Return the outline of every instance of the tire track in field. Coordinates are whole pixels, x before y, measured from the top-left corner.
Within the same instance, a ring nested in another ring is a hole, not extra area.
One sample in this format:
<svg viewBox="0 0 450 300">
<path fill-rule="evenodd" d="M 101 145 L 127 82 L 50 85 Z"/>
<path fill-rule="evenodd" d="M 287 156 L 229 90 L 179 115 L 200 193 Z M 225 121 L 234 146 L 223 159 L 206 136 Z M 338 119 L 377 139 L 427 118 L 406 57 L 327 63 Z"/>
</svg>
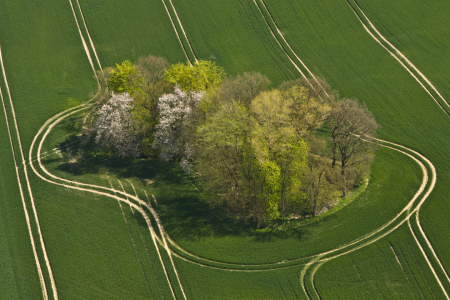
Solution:
<svg viewBox="0 0 450 300">
<path fill-rule="evenodd" d="M 37 212 L 35 206 L 34 199 L 28 176 L 25 157 L 24 156 L 21 140 L 14 107 L 3 61 L 2 53 L 0 47 L 0 63 L 1 65 L 3 78 L 7 91 L 13 119 L 16 136 L 19 146 L 19 151 L 21 155 L 25 178 L 33 212 L 35 219 L 40 242 L 49 276 L 50 278 L 53 295 L 56 300 L 58 299 L 58 295 L 51 266 L 48 257 L 40 226 Z M 29 217 L 26 208 L 18 170 L 17 162 L 14 150 L 11 133 L 4 100 L 3 95 L 1 95 L 4 110 L 10 138 L 11 145 L 14 156 L 14 161 L 16 168 L 16 173 L 18 181 L 27 221 L 29 228 L 30 237 L 32 241 L 33 250 L 37 256 L 34 241 L 34 240 L 29 222 Z M 45 285 L 44 287 L 43 293 L 46 300 L 48 297 Z M 42 273 L 42 270 L 38 271 L 40 277 L 44 280 Z M 40 270 L 40 263 L 36 256 L 38 267 Z M 43 280 L 40 282 L 46 284 Z"/>
<path fill-rule="evenodd" d="M 177 29 L 174 22 L 172 17 L 165 2 L 165 0 L 161 0 L 165 8 L 171 22 L 174 30 L 182 47 L 188 62 L 192 67 L 192 64 L 188 55 L 186 49 L 184 45 Z M 194 56 L 195 58 L 195 53 Z"/>
<path fill-rule="evenodd" d="M 356 5 L 370 26 L 375 32 L 378 36 L 380 38 L 390 46 L 396 53 L 399 56 L 420 76 L 439 97 L 443 100 L 446 105 L 450 108 L 450 106 L 448 102 L 439 92 L 424 74 L 405 56 L 394 46 L 380 33 L 368 18 L 357 2 L 356 0 L 352 0 Z"/>
<path fill-rule="evenodd" d="M 84 26 L 90 42 L 90 44 L 96 58 L 96 60 L 99 66 L 101 71 L 103 71 L 103 69 L 99 59 L 93 42 L 88 28 L 86 24 L 82 9 L 81 8 L 79 1 L 80 0 L 76 0 L 83 22 Z M 75 19 L 78 25 L 78 21 L 75 15 Z M 96 73 L 95 70 L 94 72 Z M 70 1 L 72 0 L 68 0 Z M 73 9 L 73 6 L 72 7 Z"/>
<path fill-rule="evenodd" d="M 329 99 L 331 100 L 332 98 L 322 86 L 320 82 L 316 77 L 298 56 L 293 50 L 289 43 L 286 40 L 280 29 L 278 27 L 276 23 L 266 5 L 263 0 L 259 0 L 262 4 L 269 16 L 272 22 L 277 30 L 277 32 L 281 37 L 284 42 L 304 68 L 307 70 L 310 75 L 322 89 Z M 265 22 L 269 29 L 272 35 L 278 44 L 282 49 L 286 56 L 307 82 L 316 93 L 317 91 L 311 83 L 308 78 L 297 64 L 295 63 L 286 50 L 282 45 L 279 39 L 277 38 L 275 33 L 270 26 L 268 21 L 257 2 L 257 0 L 253 0 L 258 9 L 265 21 Z M 321 98 L 320 93 L 318 98 Z"/>
<path fill-rule="evenodd" d="M 198 63 L 198 61 L 194 51 L 188 38 L 181 21 L 176 10 L 174 5 L 173 4 L 172 0 L 169 0 L 169 1 L 174 12 L 178 21 L 178 22 L 187 42 L 192 53 L 196 62 Z"/>
<path fill-rule="evenodd" d="M 346 0 L 348 4 L 354 13 L 360 21 L 364 28 L 374 40 L 378 43 L 395 59 L 402 65 L 402 67 L 406 69 L 410 74 L 420 85 L 430 96 L 439 106 L 445 114 L 446 113 L 450 118 L 450 113 L 446 111 L 444 107 L 442 105 L 433 95 L 428 89 L 411 70 L 404 64 L 402 60 L 398 57 L 383 44 L 368 28 L 363 21 L 356 11 L 350 3 L 349 0 Z M 445 103 L 448 103 L 445 101 L 444 99 Z"/>
<path fill-rule="evenodd" d="M 396 53 L 399 56 L 406 61 L 406 62 L 428 85 L 433 91 L 437 93 L 444 103 L 449 107 L 450 107 L 448 103 L 445 99 L 418 68 L 413 64 L 395 47 L 380 33 L 368 18 L 363 11 L 359 5 L 355 0 L 351 0 L 357 5 L 358 9 L 363 15 L 365 19 L 378 36 L 380 38 L 390 46 Z M 399 61 L 404 68 L 412 75 L 427 92 L 445 113 L 450 117 L 450 115 L 425 86 L 402 61 L 377 38 L 367 27 L 364 23 L 362 19 L 358 14 L 354 8 L 350 4 L 348 0 L 346 0 L 349 5 L 364 27 L 365 29 L 371 36 L 375 40 L 398 61 Z M 419 216 L 420 209 L 421 203 L 417 211 L 416 216 L 416 222 L 419 228 L 420 233 L 425 240 L 428 247 L 432 253 L 434 257 L 438 263 L 448 282 L 450 283 L 450 279 L 448 274 L 437 255 L 434 249 L 428 239 L 420 223 Z M 426 260 L 430 267 L 433 268 L 428 259 L 425 255 L 421 246 L 419 245 L 423 254 L 424 254 Z M 449 298 L 443 286 L 439 280 L 439 283 L 445 294 L 448 300 Z M 416 237 L 412 231 L 412 233 L 417 243 L 418 241 Z M 434 268 L 432 273 L 435 274 Z"/>
<path fill-rule="evenodd" d="M 378 229 L 352 242 L 329 251 L 322 253 L 322 255 L 326 255 L 346 248 L 362 241 L 363 241 L 376 234 L 388 227 L 388 226 L 402 215 L 404 211 L 412 206 L 417 198 L 422 192 L 424 188 L 424 184 L 426 183 L 426 179 L 424 176 L 424 182 L 420 189 L 414 197 L 402 211 L 393 219 Z M 134 196 L 128 194 L 117 190 L 95 185 L 72 181 L 63 178 L 57 177 L 50 173 L 46 169 L 41 163 L 40 159 L 38 159 L 41 169 L 48 175 L 56 179 L 73 184 L 77 185 L 81 185 L 107 190 L 114 193 L 119 193 L 148 207 L 147 203 Z M 65 116 L 62 116 L 48 127 L 42 139 L 39 144 L 38 153 L 37 157 L 40 157 L 40 153 L 43 142 L 48 134 L 56 124 L 66 117 L 77 112 L 86 108 L 86 107 L 71 111 Z M 33 142 L 31 152 L 34 148 L 34 144 L 36 141 L 38 135 L 43 132 L 44 128 L 41 129 L 36 136 Z M 285 261 L 277 263 L 272 263 L 273 265 L 277 264 L 279 265 L 285 263 Z M 408 154 L 394 148 L 394 149 L 412 157 L 412 156 Z M 161 227 L 163 233 L 167 237 L 167 233 Z M 156 212 L 153 210 L 149 210 L 152 211 L 156 216 Z M 158 217 L 159 225 L 161 223 Z M 406 221 L 408 219 L 404 219 L 402 222 Z M 261 264 L 257 265 L 252 266 L 261 266 Z M 423 166 L 422 164 L 422 168 L 426 170 Z M 55 120 L 55 117 L 51 119 Z M 221 261 L 216 263 L 222 263 Z"/>
<path fill-rule="evenodd" d="M 130 236 L 139 262 L 146 281 L 147 282 L 147 286 L 149 289 L 150 293 L 154 298 L 151 287 L 141 259 L 135 240 L 131 232 L 131 230 L 124 212 L 122 206 L 121 201 L 118 201 L 122 214 L 123 217 L 125 222 Z M 109 184 L 113 189 L 113 186 L 111 182 L 108 177 Z M 132 211 L 134 217 L 134 210 L 133 212 L 131 205 L 130 208 Z M 119 182 L 123 190 L 123 187 L 120 181 Z M 141 233 L 141 237 L 142 239 L 142 235 Z"/>
<path fill-rule="evenodd" d="M 48 171 L 42 164 L 40 157 L 41 149 L 46 137 L 53 127 L 65 118 L 71 115 L 86 109 L 90 107 L 85 104 L 80 105 L 80 106 L 69 109 L 58 114 L 48 120 L 41 128 L 35 136 L 31 145 L 29 155 L 29 161 L 34 173 L 44 181 L 57 185 L 81 191 L 88 192 L 112 198 L 116 200 L 124 202 L 139 211 L 144 218 L 147 224 L 161 262 L 174 299 L 176 299 L 173 289 L 173 286 L 169 278 L 158 247 L 156 241 L 156 234 L 154 231 L 149 218 L 142 208 L 128 200 L 115 195 L 120 194 L 136 201 L 150 210 L 149 206 L 139 198 L 116 189 L 73 181 L 58 177 L 48 172 Z M 32 157 L 32 153 L 38 137 L 44 130 L 46 126 L 48 126 L 47 130 L 41 140 L 38 148 L 37 159 L 39 167 L 48 175 L 54 179 L 69 183 L 70 184 L 61 183 L 47 178 L 40 174 L 34 167 Z M 103 192 L 96 190 L 80 187 L 81 186 L 87 186 L 91 188 L 99 188 L 114 193 L 114 195 L 109 193 Z"/>
<path fill-rule="evenodd" d="M 36 264 L 41 287 L 44 299 L 47 300 L 48 296 L 42 271 L 38 256 L 36 250 L 34 239 L 32 232 L 30 221 L 28 213 L 26 206 L 22 187 L 18 171 L 17 160 L 16 160 L 14 147 L 11 134 L 11 131 L 8 118 L 4 99 L 2 91 L 0 86 L 0 97 L 2 101 L 3 108 L 5 116 L 6 125 L 7 125 L 9 139 L 14 161 L 16 175 L 22 202 L 23 207 L 27 225 L 28 232 L 30 237 L 31 244 Z M 0 50 L 0 57 L 1 55 L 1 48 Z"/>
<path fill-rule="evenodd" d="M 69 0 L 70 5 L 76 22 L 79 33 L 83 46 L 88 58 L 90 64 L 93 71 L 98 84 L 100 87 L 100 82 L 96 72 L 94 64 L 87 44 L 85 40 L 81 31 L 80 27 L 74 8 L 72 1 L 73 0 Z"/>
<path fill-rule="evenodd" d="M 144 246 L 145 247 L 148 259 L 152 267 L 152 269 L 154 273 L 161 293 L 164 299 L 164 296 L 157 274 L 151 259 L 149 253 L 146 243 L 144 239 L 141 231 L 139 226 L 138 225 L 137 220 L 135 217 L 136 224 L 139 230 Z M 138 195 L 134 186 L 128 179 L 126 179 L 132 187 L 135 193 L 135 196 L 138 197 Z M 141 208 L 143 208 L 141 204 Z M 124 188 L 123 191 L 125 192 Z M 112 184 L 111 187 L 113 187 Z M 134 216 L 134 211 L 133 214 Z M 155 246 L 156 248 L 156 245 Z"/>
</svg>

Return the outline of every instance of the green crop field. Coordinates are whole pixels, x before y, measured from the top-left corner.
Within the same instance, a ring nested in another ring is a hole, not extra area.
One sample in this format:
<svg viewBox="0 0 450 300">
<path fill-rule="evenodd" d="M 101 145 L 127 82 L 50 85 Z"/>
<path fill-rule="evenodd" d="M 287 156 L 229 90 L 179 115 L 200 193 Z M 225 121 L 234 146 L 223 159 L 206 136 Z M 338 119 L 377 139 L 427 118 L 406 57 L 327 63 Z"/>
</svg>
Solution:
<svg viewBox="0 0 450 300">
<path fill-rule="evenodd" d="M 144 0 L 121 1 L 115 0 L 20 1 L 0 0 L 0 87 L 3 112 L 0 121 L 0 299 L 376 299 L 449 299 L 450 289 L 449 196 L 450 107 L 445 102 L 450 99 L 448 39 L 450 3 L 443 1 L 356 1 L 232 0 L 228 1 Z M 181 173 L 178 164 L 149 159 L 113 158 L 107 154 L 89 152 L 81 158 L 78 135 L 88 117 L 96 113 L 90 101 L 98 85 L 93 71 L 149 54 L 166 57 L 171 63 L 211 59 L 231 76 L 255 70 L 269 77 L 273 86 L 311 72 L 324 78 L 342 97 L 357 98 L 368 106 L 380 126 L 376 135 L 384 141 L 378 149 L 367 187 L 363 186 L 336 210 L 313 221 L 288 222 L 260 230 L 234 223 L 206 205 L 201 186 L 197 179 Z"/>
</svg>

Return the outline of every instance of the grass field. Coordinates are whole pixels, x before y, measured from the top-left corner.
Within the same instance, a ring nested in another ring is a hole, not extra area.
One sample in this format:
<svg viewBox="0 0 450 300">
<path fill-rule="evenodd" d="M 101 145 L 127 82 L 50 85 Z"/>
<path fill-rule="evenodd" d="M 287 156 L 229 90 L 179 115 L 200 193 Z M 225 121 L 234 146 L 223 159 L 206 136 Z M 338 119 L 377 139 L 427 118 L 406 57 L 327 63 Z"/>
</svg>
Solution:
<svg viewBox="0 0 450 300">
<path fill-rule="evenodd" d="M 267 75 L 274 85 L 300 75 L 288 57 L 297 62 L 296 54 L 314 74 L 324 77 L 344 97 L 356 97 L 369 106 L 381 127 L 377 134 L 382 138 L 412 148 L 430 159 L 437 171 L 437 185 L 421 207 L 418 202 L 433 185 L 433 167 L 417 154 L 407 151 L 424 164 L 428 180 L 416 203 L 399 215 L 420 187 L 423 174 L 418 163 L 404 154 L 385 148 L 379 148 L 367 189 L 351 203 L 337 212 L 305 226 L 286 226 L 259 231 L 232 223 L 204 204 L 200 187 L 196 180 L 180 174 L 177 165 L 139 159 L 121 159 L 85 150 L 87 155 L 79 159 L 75 142 L 87 109 L 71 115 L 67 111 L 53 129 L 45 125 L 32 150 L 34 173 L 21 165 L 17 180 L 5 118 L 0 118 L 1 163 L 0 248 L 1 287 L 8 299 L 43 298 L 17 183 L 23 184 L 34 240 L 40 241 L 31 198 L 33 193 L 51 268 L 46 267 L 42 245 L 37 241 L 37 252 L 49 298 L 55 298 L 50 281 L 53 273 L 60 299 L 170 298 L 321 299 L 385 298 L 410 299 L 445 298 L 450 284 L 440 266 L 446 270 L 450 268 L 448 229 L 449 164 L 446 151 L 449 147 L 450 119 L 407 71 L 367 33 L 347 2 L 287 1 L 205 1 L 198 4 L 183 0 L 161 1 L 93 1 L 87 0 L 73 1 L 76 19 L 68 2 L 24 3 L 2 0 L 0 14 L 0 41 L 6 74 L 20 131 L 12 130 L 14 153 L 21 164 L 19 137 L 26 157 L 36 134 L 45 121 L 57 113 L 87 101 L 97 85 L 77 28 L 77 20 L 95 67 L 99 68 L 89 37 L 89 33 L 103 67 L 148 54 L 164 56 L 172 63 L 187 61 L 182 45 L 190 58 L 214 60 L 230 74 L 257 71 Z M 367 16 L 387 39 L 403 52 L 436 86 L 445 97 L 450 92 L 446 80 L 446 26 L 437 26 L 446 20 L 450 5 L 438 3 L 375 3 L 358 1 Z M 42 162 L 49 174 L 35 160 L 43 137 Z M 11 124 L 13 107 L 6 104 L 6 114 Z M 158 210 L 163 227 L 159 227 L 152 208 Z M 0 87 L 6 96 L 6 79 L 1 78 Z M 410 229 L 405 219 L 413 210 Z M 432 247 L 428 247 L 426 238 L 421 234 L 421 224 Z M 25 188 L 29 178 L 32 194 Z M 420 206 L 420 224 L 415 220 Z M 345 248 L 323 253 L 346 244 Z M 180 246 L 170 244 L 169 236 Z M 175 24 L 171 23 L 164 2 Z M 82 24 L 82 12 L 87 26 Z"/>
</svg>

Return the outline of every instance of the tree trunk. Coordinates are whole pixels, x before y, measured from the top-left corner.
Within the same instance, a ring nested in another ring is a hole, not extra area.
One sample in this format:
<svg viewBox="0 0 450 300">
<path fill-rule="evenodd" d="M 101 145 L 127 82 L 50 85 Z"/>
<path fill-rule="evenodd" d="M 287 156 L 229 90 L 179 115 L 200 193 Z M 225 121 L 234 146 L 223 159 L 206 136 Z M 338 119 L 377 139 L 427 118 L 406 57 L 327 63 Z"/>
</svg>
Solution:
<svg viewBox="0 0 450 300">
<path fill-rule="evenodd" d="M 342 174 L 343 186 L 343 197 L 345 197 L 347 193 L 346 178 L 345 165 L 342 165 L 341 176 Z"/>
</svg>

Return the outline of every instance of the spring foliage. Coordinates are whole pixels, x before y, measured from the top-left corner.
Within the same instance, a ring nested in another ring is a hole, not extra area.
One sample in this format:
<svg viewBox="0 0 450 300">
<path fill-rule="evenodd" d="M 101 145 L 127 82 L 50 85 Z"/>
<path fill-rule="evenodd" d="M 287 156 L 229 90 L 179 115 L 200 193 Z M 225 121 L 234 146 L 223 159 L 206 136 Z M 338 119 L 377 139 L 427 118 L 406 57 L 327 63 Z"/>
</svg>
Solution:
<svg viewBox="0 0 450 300">
<path fill-rule="evenodd" d="M 101 108 L 98 112 L 98 117 L 95 126 L 96 135 L 95 140 L 98 145 L 116 150 L 124 157 L 135 157 L 139 156 L 139 144 L 131 111 L 133 108 L 133 102 L 134 100 L 128 93 L 118 94 L 113 93 L 111 99 L 105 104 Z"/>
<path fill-rule="evenodd" d="M 236 221 L 256 223 L 258 228 L 271 220 L 291 218 L 293 216 L 309 214 L 313 216 L 336 203 L 337 198 L 357 185 L 367 171 L 371 157 L 370 148 L 363 141 L 364 136 L 374 132 L 376 124 L 370 112 L 353 100 L 337 101 L 325 81 L 314 77 L 285 82 L 277 89 L 267 90 L 270 83 L 266 76 L 256 73 L 249 73 L 223 79 L 224 71 L 212 62 L 200 61 L 193 65 L 180 63 L 171 66 L 162 58 L 149 56 L 138 60 L 135 66 L 127 60 L 107 73 L 108 86 L 115 92 L 99 111 L 95 128 L 97 144 L 118 152 L 123 156 L 138 156 L 142 154 L 178 162 L 184 172 L 198 175 L 210 205 L 221 208 Z M 326 123 L 332 134 L 329 138 L 316 137 L 315 130 L 322 128 Z"/>
</svg>

